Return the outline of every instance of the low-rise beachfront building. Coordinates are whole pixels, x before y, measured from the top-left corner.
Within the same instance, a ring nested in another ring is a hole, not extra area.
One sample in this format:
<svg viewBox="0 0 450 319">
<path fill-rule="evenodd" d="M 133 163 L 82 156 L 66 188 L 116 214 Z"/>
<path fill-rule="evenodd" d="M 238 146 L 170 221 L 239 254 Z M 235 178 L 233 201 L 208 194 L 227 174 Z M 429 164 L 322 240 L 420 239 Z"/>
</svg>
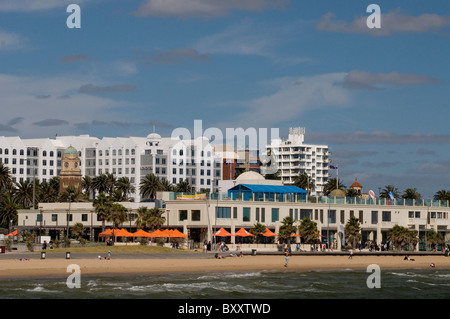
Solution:
<svg viewBox="0 0 450 319">
<path fill-rule="evenodd" d="M 342 247 L 342 235 L 345 225 L 352 216 L 358 218 L 360 223 L 363 247 L 367 242 L 383 244 L 388 242 L 387 233 L 395 224 L 418 232 L 420 241 L 416 248 L 423 250 L 427 245 L 426 238 L 427 232 L 434 230 L 442 235 L 446 244 L 450 242 L 450 209 L 448 201 L 371 198 L 361 197 L 308 197 L 305 191 L 294 186 L 277 185 L 252 171 L 240 175 L 233 183 L 235 185 L 226 192 L 201 194 L 195 195 L 170 192 L 158 192 L 156 203 L 143 202 L 139 203 L 126 202 L 122 203 L 129 211 L 129 220 L 122 226 L 131 232 L 137 231 L 135 213 L 139 207 L 144 206 L 151 208 L 157 206 L 164 210 L 165 223 L 162 228 L 176 229 L 188 235 L 189 240 L 194 243 L 213 242 L 224 240 L 231 244 L 237 243 L 237 237 L 216 238 L 212 235 L 222 227 L 233 235 L 241 228 L 249 230 L 257 223 L 262 224 L 277 235 L 283 223 L 283 219 L 288 216 L 295 220 L 297 226 L 303 218 L 307 217 L 316 223 L 322 243 L 338 249 Z M 89 239 L 98 241 L 98 235 L 102 230 L 103 223 L 96 215 L 91 202 L 84 203 L 40 203 L 37 210 L 19 210 L 18 228 L 42 232 L 55 236 L 79 222 L 87 229 Z M 106 227 L 112 227 L 107 222 Z"/>
</svg>

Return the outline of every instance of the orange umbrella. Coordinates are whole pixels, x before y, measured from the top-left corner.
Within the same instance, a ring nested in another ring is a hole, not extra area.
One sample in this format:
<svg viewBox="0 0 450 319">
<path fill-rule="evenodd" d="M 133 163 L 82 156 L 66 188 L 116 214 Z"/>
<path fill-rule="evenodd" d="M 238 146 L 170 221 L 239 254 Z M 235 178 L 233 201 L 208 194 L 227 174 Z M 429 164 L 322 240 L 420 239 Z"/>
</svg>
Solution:
<svg viewBox="0 0 450 319">
<path fill-rule="evenodd" d="M 99 237 L 108 237 L 113 235 L 113 231 L 112 229 L 108 229 L 99 234 Z"/>
<path fill-rule="evenodd" d="M 18 236 L 18 230 L 17 229 L 12 232 L 4 236 Z"/>
<path fill-rule="evenodd" d="M 187 238 L 187 235 L 175 229 L 176 230 L 174 230 L 167 236 L 170 238 Z"/>
<path fill-rule="evenodd" d="M 295 234 L 291 234 L 290 237 L 301 237 L 303 236 L 293 233 Z"/>
<path fill-rule="evenodd" d="M 213 236 L 224 237 L 233 236 L 232 234 L 227 231 L 223 228 L 220 228 L 218 231 L 213 234 Z"/>
<path fill-rule="evenodd" d="M 236 231 L 235 236 L 244 237 L 251 236 L 255 237 L 253 236 L 256 236 L 250 233 L 246 230 L 243 228 L 242 228 L 237 232 Z"/>
<path fill-rule="evenodd" d="M 133 232 L 133 237 L 151 237 L 150 233 L 143 231 L 145 230 L 140 229 L 140 230 L 134 233 Z"/>
<path fill-rule="evenodd" d="M 267 228 L 266 227 L 265 233 L 262 235 L 265 237 L 273 237 L 278 235 L 272 232 L 272 231 Z"/>
<path fill-rule="evenodd" d="M 316 232 L 313 233 L 320 235 L 318 236 L 322 237 L 326 237 L 326 236 L 319 234 Z"/>
<path fill-rule="evenodd" d="M 155 231 L 151 233 L 150 234 L 149 238 L 150 237 L 168 237 L 168 235 L 162 231 L 158 229 L 158 230 Z"/>
<path fill-rule="evenodd" d="M 122 228 L 123 229 L 121 229 L 115 233 L 115 236 L 118 237 L 133 237 L 133 234 Z"/>
</svg>

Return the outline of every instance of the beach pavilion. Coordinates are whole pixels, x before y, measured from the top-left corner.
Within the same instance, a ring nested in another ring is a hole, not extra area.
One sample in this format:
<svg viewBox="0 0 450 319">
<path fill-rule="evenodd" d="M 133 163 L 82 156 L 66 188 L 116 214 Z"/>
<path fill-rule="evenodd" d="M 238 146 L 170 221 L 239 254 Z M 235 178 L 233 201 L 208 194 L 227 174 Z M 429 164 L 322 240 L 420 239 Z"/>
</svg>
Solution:
<svg viewBox="0 0 450 319">
<path fill-rule="evenodd" d="M 307 191 L 304 190 L 296 186 L 278 185 L 271 185 L 249 184 L 238 184 L 228 190 L 228 196 L 234 200 L 240 198 L 245 201 L 253 200 L 254 201 L 261 201 L 290 202 L 299 200 L 306 200 Z"/>
</svg>

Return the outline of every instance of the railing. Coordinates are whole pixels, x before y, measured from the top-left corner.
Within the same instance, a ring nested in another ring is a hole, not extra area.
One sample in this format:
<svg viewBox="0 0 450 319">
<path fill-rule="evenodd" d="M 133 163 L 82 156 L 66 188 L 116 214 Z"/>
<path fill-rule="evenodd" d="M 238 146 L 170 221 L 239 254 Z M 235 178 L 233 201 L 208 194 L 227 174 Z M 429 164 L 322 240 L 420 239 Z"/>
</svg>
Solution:
<svg viewBox="0 0 450 319">
<path fill-rule="evenodd" d="M 410 199 L 396 199 L 392 200 L 388 198 L 374 198 L 376 199 L 357 197 L 328 197 L 324 196 L 314 197 L 309 197 L 302 194 L 288 194 L 266 193 L 247 193 L 237 194 L 235 193 L 230 196 L 226 193 L 206 193 L 206 195 L 197 199 L 217 201 L 235 201 L 280 202 L 292 202 L 318 204 L 362 205 L 369 206 L 399 206 L 422 207 L 450 207 L 448 200 L 440 200 L 422 199 L 418 200 Z M 198 195 L 201 193 L 181 193 L 171 192 L 169 196 L 169 200 L 176 200 L 179 195 Z"/>
</svg>

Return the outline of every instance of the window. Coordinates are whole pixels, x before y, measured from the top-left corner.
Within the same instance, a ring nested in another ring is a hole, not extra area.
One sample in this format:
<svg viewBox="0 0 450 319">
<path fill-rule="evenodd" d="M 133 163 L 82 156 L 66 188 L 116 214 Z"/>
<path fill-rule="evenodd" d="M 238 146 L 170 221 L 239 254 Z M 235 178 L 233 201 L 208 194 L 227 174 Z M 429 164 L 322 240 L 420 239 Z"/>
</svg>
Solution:
<svg viewBox="0 0 450 319">
<path fill-rule="evenodd" d="M 264 223 L 265 221 L 265 208 L 261 208 L 261 222 Z"/>
<path fill-rule="evenodd" d="M 88 220 L 88 214 L 82 214 L 82 220 L 83 222 L 87 222 Z"/>
<path fill-rule="evenodd" d="M 233 219 L 237 219 L 237 214 L 238 216 L 237 211 L 237 207 L 233 207 Z"/>
<path fill-rule="evenodd" d="M 260 208 L 256 208 L 256 211 L 255 218 L 258 223 L 260 220 Z"/>
<path fill-rule="evenodd" d="M 200 210 L 192 210 L 192 221 L 200 221 Z"/>
<path fill-rule="evenodd" d="M 363 214 L 364 216 L 363 211 L 360 210 L 359 213 L 359 220 L 360 224 L 363 224 Z"/>
<path fill-rule="evenodd" d="M 410 218 L 414 218 L 414 211 L 409 211 L 408 214 L 409 219 Z"/>
<path fill-rule="evenodd" d="M 336 223 L 336 210 L 328 210 L 328 223 Z"/>
<path fill-rule="evenodd" d="M 420 218 L 420 211 L 416 211 L 415 214 L 415 218 Z"/>
<path fill-rule="evenodd" d="M 244 207 L 243 210 L 243 222 L 249 222 L 250 220 L 250 208 L 248 207 Z"/>
<path fill-rule="evenodd" d="M 73 214 L 67 214 L 67 221 L 72 222 L 73 218 Z"/>
<path fill-rule="evenodd" d="M 216 207 L 216 218 L 231 218 L 231 208 L 229 207 Z"/>
<path fill-rule="evenodd" d="M 58 215 L 56 214 L 52 214 L 52 222 L 57 222 L 58 218 L 57 219 Z"/>
<path fill-rule="evenodd" d="M 302 219 L 306 217 L 310 219 L 312 219 L 312 209 L 300 209 L 300 219 Z"/>
<path fill-rule="evenodd" d="M 371 223 L 373 224 L 377 224 L 378 222 L 378 211 L 372 211 L 371 214 Z"/>
<path fill-rule="evenodd" d="M 279 220 L 279 209 L 277 208 L 272 208 L 272 222 L 275 222 Z"/>
<path fill-rule="evenodd" d="M 391 212 L 389 211 L 383 211 L 382 214 L 382 221 L 385 222 L 390 222 L 391 220 Z"/>
<path fill-rule="evenodd" d="M 188 217 L 187 210 L 180 210 L 179 213 L 179 221 L 182 221 L 187 220 Z"/>
</svg>

